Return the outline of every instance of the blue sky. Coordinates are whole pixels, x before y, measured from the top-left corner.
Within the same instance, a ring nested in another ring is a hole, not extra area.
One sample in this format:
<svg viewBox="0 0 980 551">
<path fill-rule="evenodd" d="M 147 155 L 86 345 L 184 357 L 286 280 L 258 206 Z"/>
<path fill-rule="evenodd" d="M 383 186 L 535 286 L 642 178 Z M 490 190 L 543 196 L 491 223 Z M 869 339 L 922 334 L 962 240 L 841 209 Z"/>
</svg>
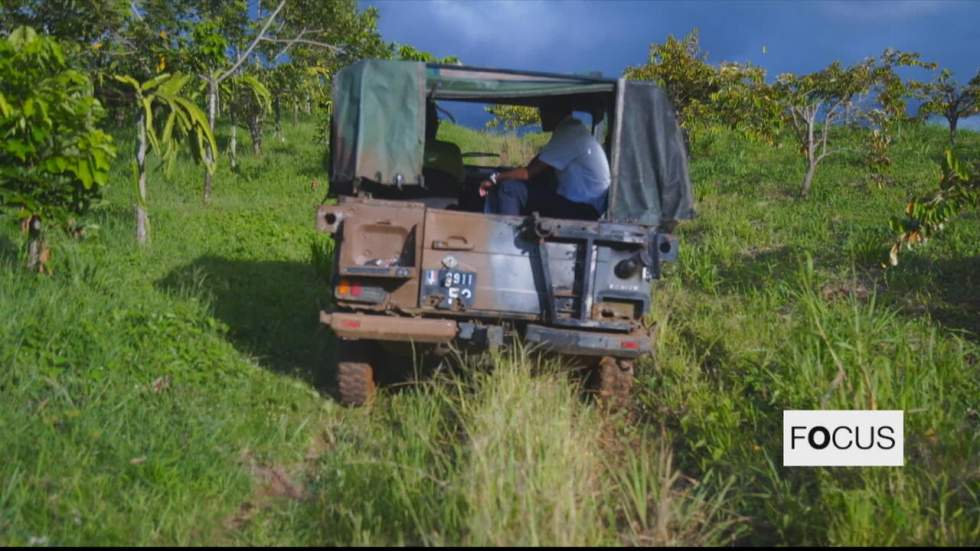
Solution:
<svg viewBox="0 0 980 551">
<path fill-rule="evenodd" d="M 380 11 L 379 27 L 385 40 L 406 43 L 440 56 L 455 55 L 469 65 L 569 72 L 601 71 L 606 76 L 619 76 L 627 66 L 645 63 L 650 43 L 663 41 L 670 33 L 679 37 L 696 27 L 700 30 L 702 48 L 709 53 L 709 61 L 747 61 L 765 68 L 771 78 L 782 72 L 808 72 L 822 68 L 834 60 L 853 63 L 891 47 L 921 53 L 923 58 L 952 69 L 959 82 L 967 81 L 980 67 L 980 0 L 885 1 L 692 1 L 684 2 L 641 0 L 361 0 L 361 6 L 376 6 Z"/>
</svg>

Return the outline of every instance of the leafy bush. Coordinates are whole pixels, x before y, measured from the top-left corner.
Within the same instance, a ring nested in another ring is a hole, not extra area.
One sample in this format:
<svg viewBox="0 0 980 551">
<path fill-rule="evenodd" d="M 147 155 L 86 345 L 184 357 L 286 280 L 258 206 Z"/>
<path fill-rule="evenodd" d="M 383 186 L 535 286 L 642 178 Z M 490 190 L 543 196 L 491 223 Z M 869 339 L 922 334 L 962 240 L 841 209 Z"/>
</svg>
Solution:
<svg viewBox="0 0 980 551">
<path fill-rule="evenodd" d="M 56 40 L 37 34 L 31 27 L 20 27 L 0 42 L 0 82 L 4 83 L 0 97 L 0 204 L 0 208 L 15 209 L 21 219 L 66 221 L 70 215 L 85 211 L 98 196 L 100 188 L 106 184 L 111 161 L 115 154 L 112 138 L 95 126 L 103 116 L 101 104 L 92 96 L 92 84 L 87 76 L 71 67 Z"/>
<path fill-rule="evenodd" d="M 892 228 L 898 235 L 890 250 L 889 259 L 891 265 L 898 265 L 899 255 L 903 247 L 910 249 L 916 245 L 924 243 L 934 235 L 943 230 L 948 222 L 964 210 L 980 206 L 980 179 L 975 175 L 971 175 L 970 170 L 962 166 L 951 150 L 946 150 L 946 162 L 940 182 L 940 189 L 927 197 L 913 199 L 907 204 L 904 218 L 893 217 L 890 223 Z"/>
</svg>

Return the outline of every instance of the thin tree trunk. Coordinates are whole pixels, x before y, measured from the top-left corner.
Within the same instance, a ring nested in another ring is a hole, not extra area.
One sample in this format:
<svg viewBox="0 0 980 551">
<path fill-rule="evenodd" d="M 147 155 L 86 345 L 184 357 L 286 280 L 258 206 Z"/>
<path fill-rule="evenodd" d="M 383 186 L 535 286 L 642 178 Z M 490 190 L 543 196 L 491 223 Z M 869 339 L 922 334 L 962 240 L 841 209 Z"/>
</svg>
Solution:
<svg viewBox="0 0 980 551">
<path fill-rule="evenodd" d="M 252 114 L 249 118 L 249 129 L 252 142 L 253 155 L 261 155 L 262 139 L 261 116 L 258 114 Z"/>
<path fill-rule="evenodd" d="M 231 129 L 229 150 L 230 154 L 230 165 L 233 170 L 237 168 L 237 125 L 235 119 L 231 118 Z"/>
<path fill-rule="evenodd" d="M 208 105 L 208 120 L 210 129 L 213 135 L 215 131 L 216 108 L 218 91 L 218 85 L 213 74 L 209 76 L 207 101 Z M 215 160 L 212 156 L 210 148 L 206 148 L 205 153 L 206 172 L 205 174 L 203 200 L 207 204 L 210 200 L 212 189 L 212 169 Z"/>
<path fill-rule="evenodd" d="M 281 120 L 281 104 L 280 97 L 277 95 L 274 101 L 275 119 L 275 133 L 276 137 L 281 143 L 285 142 L 284 136 L 282 131 Z"/>
<path fill-rule="evenodd" d="M 958 117 L 948 117 L 949 127 L 949 140 L 951 149 L 955 144 L 955 140 L 958 123 Z"/>
<path fill-rule="evenodd" d="M 28 221 L 27 225 L 28 235 L 28 250 L 27 267 L 29 271 L 41 273 L 45 270 L 44 264 L 46 260 L 45 255 L 45 246 L 43 236 L 41 218 L 37 215 L 32 215 Z"/>
<path fill-rule="evenodd" d="M 807 167 L 801 190 L 801 197 L 806 198 L 810 192 L 817 164 L 816 162 L 808 160 Z"/>
<path fill-rule="evenodd" d="M 141 245 L 145 245 L 149 240 L 150 227 L 146 207 L 147 192 L 146 187 L 146 169 L 147 137 L 145 125 L 145 116 L 141 109 L 138 119 L 136 156 L 138 177 L 137 186 L 138 196 L 135 206 L 136 228 L 136 236 L 137 242 Z"/>
</svg>

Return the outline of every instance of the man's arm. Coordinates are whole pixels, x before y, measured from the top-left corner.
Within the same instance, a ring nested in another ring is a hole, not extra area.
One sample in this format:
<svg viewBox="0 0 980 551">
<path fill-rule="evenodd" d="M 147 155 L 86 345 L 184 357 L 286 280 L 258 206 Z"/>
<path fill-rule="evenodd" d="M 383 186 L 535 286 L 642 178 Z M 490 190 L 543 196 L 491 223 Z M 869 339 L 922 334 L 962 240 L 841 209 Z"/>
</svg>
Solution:
<svg viewBox="0 0 980 551">
<path fill-rule="evenodd" d="M 498 183 L 507 180 L 516 180 L 529 181 L 552 167 L 545 163 L 535 156 L 526 167 L 520 167 L 498 173 L 496 180 Z M 485 197 L 489 189 L 495 184 L 491 180 L 487 179 L 480 184 L 480 193 L 481 197 Z"/>
</svg>

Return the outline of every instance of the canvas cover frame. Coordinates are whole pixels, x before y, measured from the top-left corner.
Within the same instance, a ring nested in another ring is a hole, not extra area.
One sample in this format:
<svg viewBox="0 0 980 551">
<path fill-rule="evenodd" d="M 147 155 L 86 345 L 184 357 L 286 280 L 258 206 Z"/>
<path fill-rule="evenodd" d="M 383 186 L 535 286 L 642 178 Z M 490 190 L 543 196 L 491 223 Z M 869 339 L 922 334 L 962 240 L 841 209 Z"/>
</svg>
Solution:
<svg viewBox="0 0 980 551">
<path fill-rule="evenodd" d="M 611 132 L 605 145 L 610 159 L 612 181 L 605 220 L 653 225 L 693 217 L 693 197 L 683 139 L 675 113 L 665 92 L 652 83 L 558 74 L 384 60 L 362 60 L 341 70 L 333 78 L 333 115 L 331 123 L 331 187 L 347 187 L 363 179 L 385 186 L 424 185 L 422 174 L 426 101 L 445 100 L 530 105 L 562 102 L 601 116 L 608 112 Z"/>
</svg>

